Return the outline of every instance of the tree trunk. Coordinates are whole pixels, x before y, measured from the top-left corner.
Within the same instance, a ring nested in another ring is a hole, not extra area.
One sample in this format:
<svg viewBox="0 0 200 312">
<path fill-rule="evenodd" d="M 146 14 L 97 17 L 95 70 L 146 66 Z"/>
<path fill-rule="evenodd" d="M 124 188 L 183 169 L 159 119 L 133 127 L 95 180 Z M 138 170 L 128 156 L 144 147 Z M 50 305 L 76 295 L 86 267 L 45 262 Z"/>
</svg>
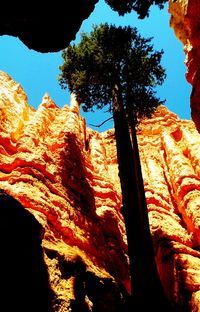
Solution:
<svg viewBox="0 0 200 312">
<path fill-rule="evenodd" d="M 131 132 L 131 139 L 128 124 L 124 109 L 123 108 L 120 90 L 118 85 L 115 85 L 113 89 L 113 117 L 114 121 L 117 150 L 117 154 L 119 167 L 119 174 L 122 192 L 122 202 L 123 206 L 122 211 L 124 217 L 127 235 L 129 260 L 130 262 L 130 270 L 133 302 L 132 303 L 132 310 L 145 311 L 147 309 L 155 312 L 162 311 L 171 311 L 160 281 L 155 262 L 153 247 L 149 226 L 148 215 L 142 176 L 135 126 L 132 123 Z"/>
</svg>

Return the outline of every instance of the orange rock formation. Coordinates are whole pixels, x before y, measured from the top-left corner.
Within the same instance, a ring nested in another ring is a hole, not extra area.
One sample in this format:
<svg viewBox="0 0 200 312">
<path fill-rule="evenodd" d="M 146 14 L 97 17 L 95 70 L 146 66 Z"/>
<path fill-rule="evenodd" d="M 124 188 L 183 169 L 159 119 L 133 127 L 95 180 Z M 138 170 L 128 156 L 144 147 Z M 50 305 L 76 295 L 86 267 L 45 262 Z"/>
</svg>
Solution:
<svg viewBox="0 0 200 312">
<path fill-rule="evenodd" d="M 185 64 L 187 65 L 188 69 L 186 74 L 186 78 L 189 83 L 192 84 L 193 88 L 191 96 L 191 114 L 194 121 L 199 132 L 200 130 L 200 91 L 200 51 L 199 47 L 200 43 L 200 36 L 199 32 L 200 26 L 200 0 L 179 0 L 175 1 L 173 0 L 169 0 L 169 12 L 171 15 L 171 27 L 174 28 L 175 33 L 178 39 L 183 43 L 186 56 Z"/>
<path fill-rule="evenodd" d="M 121 204 L 121 195 L 113 130 L 99 133 L 86 127 L 85 121 L 79 114 L 79 107 L 73 97 L 70 106 L 64 106 L 61 110 L 46 93 L 37 111 L 27 104 L 27 98 L 23 89 L 6 74 L 0 72 L 0 108 L 1 112 L 0 133 L 0 188 L 20 202 L 24 208 L 30 212 L 42 227 L 42 246 L 50 284 L 54 294 L 53 311 L 75 311 L 79 309 L 85 311 L 122 311 L 130 289 L 126 237 L 123 218 L 120 212 Z M 141 123 L 138 137 L 152 237 L 154 244 L 156 260 L 163 285 L 168 297 L 181 308 L 186 307 L 188 311 L 199 311 L 200 301 L 200 231 L 200 136 L 192 122 L 180 119 L 164 107 L 160 107 L 152 119 L 146 119 Z"/>
</svg>

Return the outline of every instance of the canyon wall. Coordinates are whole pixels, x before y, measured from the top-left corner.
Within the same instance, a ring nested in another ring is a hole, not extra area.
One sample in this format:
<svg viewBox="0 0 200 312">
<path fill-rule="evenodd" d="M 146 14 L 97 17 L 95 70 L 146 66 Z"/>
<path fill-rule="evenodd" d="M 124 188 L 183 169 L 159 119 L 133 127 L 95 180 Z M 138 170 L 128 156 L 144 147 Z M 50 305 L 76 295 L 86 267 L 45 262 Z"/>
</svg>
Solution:
<svg viewBox="0 0 200 312">
<path fill-rule="evenodd" d="M 32 225 L 36 234 L 40 228 L 37 240 L 42 247 L 43 258 L 51 291 L 51 298 L 52 311 L 124 311 L 130 292 L 130 285 L 125 227 L 121 211 L 121 192 L 119 183 L 115 141 L 112 130 L 100 133 L 86 127 L 85 120 L 79 115 L 79 107 L 73 96 L 70 106 L 58 107 L 46 93 L 37 110 L 31 108 L 28 104 L 26 95 L 21 86 L 15 82 L 6 74 L 0 72 L 0 190 L 0 204 L 5 216 L 1 229 L 4 234 L 4 222 L 11 231 L 8 250 L 16 248 L 14 238 L 22 227 L 23 221 L 28 224 L 30 217 L 24 217 L 20 207 L 24 207 L 24 211 L 34 217 L 36 225 Z M 200 136 L 192 121 L 181 120 L 164 107 L 160 107 L 151 119 L 144 119 L 138 132 L 138 139 L 151 229 L 157 265 L 162 283 L 168 297 L 180 311 L 200 311 L 200 192 Z M 5 195 L 19 203 L 11 209 L 9 203 L 6 206 Z M 26 233 L 29 227 L 23 225 L 24 233 L 28 240 L 23 244 L 27 246 L 30 235 Z M 8 270 L 6 256 L 14 253 L 5 253 L 4 270 Z"/>
<path fill-rule="evenodd" d="M 179 40 L 183 43 L 184 47 L 184 51 L 186 55 L 185 63 L 187 67 L 186 79 L 193 86 L 190 103 L 191 105 L 191 114 L 194 121 L 199 132 L 200 130 L 200 31 L 199 33 L 200 25 L 200 0 L 169 0 L 169 12 L 171 15 L 171 20 L 170 24 L 173 29 L 174 27 L 175 34 Z"/>
</svg>

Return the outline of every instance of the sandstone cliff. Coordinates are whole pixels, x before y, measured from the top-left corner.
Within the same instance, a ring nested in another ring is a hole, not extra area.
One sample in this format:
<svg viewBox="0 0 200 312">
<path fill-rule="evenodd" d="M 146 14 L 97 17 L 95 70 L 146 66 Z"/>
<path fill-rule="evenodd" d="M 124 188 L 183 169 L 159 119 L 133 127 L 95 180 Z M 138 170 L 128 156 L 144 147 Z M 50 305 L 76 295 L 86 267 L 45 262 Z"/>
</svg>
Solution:
<svg viewBox="0 0 200 312">
<path fill-rule="evenodd" d="M 184 45 L 184 51 L 186 55 L 185 63 L 188 69 L 187 68 L 186 78 L 188 82 L 192 84 L 193 88 L 191 96 L 191 114 L 194 121 L 198 130 L 200 131 L 200 94 L 200 71 L 199 67 L 200 61 L 200 48 L 199 50 L 200 40 L 199 30 L 200 28 L 200 4 L 199 0 L 179 0 L 175 1 L 173 0 L 169 0 L 169 12 L 171 15 L 171 26 L 174 30 L 177 37 Z"/>
<path fill-rule="evenodd" d="M 44 265 L 48 275 L 52 301 L 53 311 L 122 311 L 125 307 L 126 301 L 130 291 L 126 237 L 123 218 L 120 212 L 121 206 L 121 196 L 113 130 L 100 133 L 86 127 L 85 120 L 80 116 L 78 104 L 72 97 L 71 106 L 64 106 L 61 110 L 46 93 L 37 111 L 30 107 L 24 90 L 6 74 L 0 72 L 0 188 L 2 192 L 0 201 L 2 210 L 6 208 L 5 219 L 15 215 L 11 227 L 17 236 L 18 226 L 12 226 L 16 217 L 20 229 L 23 217 L 28 222 L 29 218 L 23 216 L 22 208 L 31 215 L 40 227 L 39 243 L 42 247 Z M 200 311 L 200 208 L 200 136 L 192 122 L 180 119 L 164 107 L 160 107 L 152 119 L 146 119 L 141 123 L 138 137 L 151 229 L 154 245 L 156 260 L 163 285 L 167 295 L 181 311 Z M 2 204 L 6 194 L 15 199 L 20 204 L 13 209 Z M 24 245 L 29 245 L 28 225 L 24 229 L 24 235 L 28 237 Z M 9 246 L 8 250 L 12 249 L 12 237 L 10 236 Z M 4 270 L 8 269 L 5 259 Z"/>
</svg>

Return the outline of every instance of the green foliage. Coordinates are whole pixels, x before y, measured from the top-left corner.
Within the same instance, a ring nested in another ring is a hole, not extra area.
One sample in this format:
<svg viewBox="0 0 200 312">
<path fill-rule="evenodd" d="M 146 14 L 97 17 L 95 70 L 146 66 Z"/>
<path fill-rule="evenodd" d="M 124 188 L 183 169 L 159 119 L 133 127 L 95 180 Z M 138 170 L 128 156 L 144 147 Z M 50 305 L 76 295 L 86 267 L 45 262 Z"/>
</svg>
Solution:
<svg viewBox="0 0 200 312">
<path fill-rule="evenodd" d="M 139 16 L 139 18 L 143 19 L 149 15 L 149 9 L 151 6 L 152 5 L 158 5 L 158 6 L 161 10 L 164 6 L 164 2 L 165 3 L 169 0 L 105 0 L 110 6 L 111 8 L 119 13 L 119 15 L 123 15 L 127 13 L 129 13 L 133 10 L 135 10 Z"/>
<path fill-rule="evenodd" d="M 136 113 L 139 118 L 150 115 L 158 105 L 163 103 L 160 99 L 156 98 L 154 88 L 163 83 L 165 76 L 164 70 L 160 64 L 163 51 L 153 51 L 153 46 L 151 43 L 151 38 L 142 38 L 138 33 L 136 28 L 126 27 L 116 27 L 112 25 L 103 24 L 99 26 L 93 26 L 93 30 L 90 34 L 82 33 L 82 39 L 78 45 L 70 45 L 63 53 L 64 63 L 60 68 L 62 72 L 59 77 L 60 84 L 64 89 L 68 86 L 70 91 L 76 94 L 85 111 L 93 110 L 94 106 L 101 109 L 108 104 L 112 112 L 112 102 L 113 88 L 117 85 L 120 91 L 123 107 Z"/>
</svg>

